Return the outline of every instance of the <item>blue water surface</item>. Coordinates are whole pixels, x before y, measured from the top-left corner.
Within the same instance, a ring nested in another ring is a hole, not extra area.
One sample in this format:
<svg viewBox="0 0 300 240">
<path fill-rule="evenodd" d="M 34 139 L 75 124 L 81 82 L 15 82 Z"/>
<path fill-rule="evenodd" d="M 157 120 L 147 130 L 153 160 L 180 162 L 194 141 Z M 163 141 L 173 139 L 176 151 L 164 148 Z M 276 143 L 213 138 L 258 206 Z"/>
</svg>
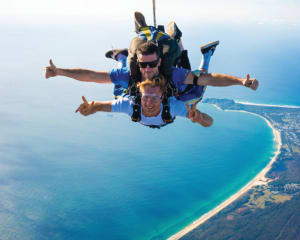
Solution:
<svg viewBox="0 0 300 240">
<path fill-rule="evenodd" d="M 175 123 L 160 130 L 154 130 L 131 122 L 128 116 L 120 114 L 98 113 L 87 118 L 74 113 L 83 95 L 89 100 L 110 100 L 113 86 L 84 83 L 61 77 L 44 80 L 42 69 L 52 57 L 57 67 L 79 67 L 103 70 L 117 65 L 104 57 L 104 53 L 112 44 L 118 47 L 127 46 L 132 33 L 126 35 L 127 29 L 119 29 L 125 36 L 119 39 L 116 33 L 106 38 L 99 32 L 92 31 L 93 26 L 49 26 L 40 27 L 20 26 L 1 26 L 1 30 L 6 33 L 3 39 L 0 72 L 0 121 L 1 125 L 0 146 L 0 238 L 4 240 L 17 239 L 76 239 L 165 239 L 219 204 L 242 187 L 251 179 L 270 161 L 276 148 L 271 130 L 263 119 L 253 115 L 239 112 L 224 112 L 206 104 L 201 104 L 197 107 L 214 118 L 214 126 L 205 128 L 178 117 Z M 206 97 L 230 98 L 243 101 L 262 103 L 300 105 L 300 97 L 295 93 L 299 84 L 299 71 L 296 67 L 299 50 L 295 45 L 282 45 L 287 40 L 279 36 L 278 31 L 291 39 L 299 39 L 299 34 L 265 26 L 249 26 L 245 29 L 237 25 L 230 28 L 214 26 L 204 34 L 196 34 L 187 27 L 184 33 L 186 45 L 189 49 L 199 49 L 199 43 L 219 38 L 221 43 L 212 59 L 211 70 L 240 76 L 248 72 L 259 78 L 261 85 L 257 92 L 237 86 L 228 88 L 208 88 Z M 195 68 L 201 59 L 196 51 L 190 51 L 191 60 Z M 277 36 L 274 41 L 267 41 L 262 33 L 267 30 L 270 36 Z"/>
</svg>

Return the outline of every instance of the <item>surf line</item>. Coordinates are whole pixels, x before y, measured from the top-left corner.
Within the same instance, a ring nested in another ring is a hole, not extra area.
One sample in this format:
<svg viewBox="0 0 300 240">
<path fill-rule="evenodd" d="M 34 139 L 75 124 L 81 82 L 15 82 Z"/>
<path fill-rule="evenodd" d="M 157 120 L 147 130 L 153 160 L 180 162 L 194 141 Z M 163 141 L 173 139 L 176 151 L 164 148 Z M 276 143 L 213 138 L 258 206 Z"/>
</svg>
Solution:
<svg viewBox="0 0 300 240">
<path fill-rule="evenodd" d="M 212 210 L 206 213 L 196 220 L 177 233 L 168 238 L 168 240 L 177 240 L 196 228 L 202 224 L 222 210 L 229 205 L 235 201 L 252 188 L 258 185 L 266 184 L 271 181 L 271 179 L 266 178 L 266 173 L 270 170 L 273 163 L 275 162 L 281 151 L 282 143 L 281 135 L 280 131 L 275 128 L 268 119 L 258 114 L 242 110 L 223 110 L 226 111 L 243 112 L 255 115 L 264 119 L 272 130 L 274 138 L 274 140 L 277 144 L 277 148 L 275 154 L 271 160 L 254 178 L 238 191 Z M 222 110 L 221 108 L 214 104 L 213 105 L 220 110 Z"/>
</svg>

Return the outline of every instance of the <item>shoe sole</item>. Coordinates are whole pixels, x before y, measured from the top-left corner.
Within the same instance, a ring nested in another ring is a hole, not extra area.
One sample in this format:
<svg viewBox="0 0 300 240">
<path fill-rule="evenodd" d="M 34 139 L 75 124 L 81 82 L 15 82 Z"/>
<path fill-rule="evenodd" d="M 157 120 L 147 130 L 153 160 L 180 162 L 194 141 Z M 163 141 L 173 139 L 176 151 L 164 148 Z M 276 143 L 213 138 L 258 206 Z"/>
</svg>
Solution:
<svg viewBox="0 0 300 240">
<path fill-rule="evenodd" d="M 175 24 L 173 20 L 172 22 L 170 22 L 167 26 L 167 32 L 169 36 L 174 37 L 175 33 L 175 29 L 174 24 Z"/>
<path fill-rule="evenodd" d="M 170 37 L 171 35 L 171 37 L 179 40 L 182 36 L 182 33 L 174 21 L 171 21 L 167 26 L 167 32 Z"/>
<path fill-rule="evenodd" d="M 136 28 L 136 32 L 138 32 L 138 29 L 142 27 L 147 26 L 144 15 L 143 14 L 139 12 L 135 12 L 134 15 L 134 20 Z"/>
<path fill-rule="evenodd" d="M 211 48 L 211 47 L 219 45 L 219 40 L 215 41 L 213 41 L 208 43 L 201 46 L 200 47 L 201 52 L 206 50 L 207 49 Z"/>
<path fill-rule="evenodd" d="M 112 58 L 113 52 L 111 49 L 110 51 L 106 52 L 105 55 L 106 58 Z"/>
</svg>

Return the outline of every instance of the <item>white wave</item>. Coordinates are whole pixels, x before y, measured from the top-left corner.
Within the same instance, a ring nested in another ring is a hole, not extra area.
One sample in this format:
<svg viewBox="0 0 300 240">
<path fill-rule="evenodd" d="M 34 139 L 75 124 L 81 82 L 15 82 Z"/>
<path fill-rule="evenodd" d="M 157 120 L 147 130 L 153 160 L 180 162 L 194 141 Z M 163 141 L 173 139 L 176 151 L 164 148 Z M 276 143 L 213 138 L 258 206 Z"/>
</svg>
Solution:
<svg viewBox="0 0 300 240">
<path fill-rule="evenodd" d="M 265 104 L 255 103 L 249 102 L 239 101 L 235 101 L 235 103 L 238 103 L 248 105 L 262 106 L 273 107 L 291 108 L 300 108 L 300 106 L 292 105 L 281 105 Z"/>
</svg>

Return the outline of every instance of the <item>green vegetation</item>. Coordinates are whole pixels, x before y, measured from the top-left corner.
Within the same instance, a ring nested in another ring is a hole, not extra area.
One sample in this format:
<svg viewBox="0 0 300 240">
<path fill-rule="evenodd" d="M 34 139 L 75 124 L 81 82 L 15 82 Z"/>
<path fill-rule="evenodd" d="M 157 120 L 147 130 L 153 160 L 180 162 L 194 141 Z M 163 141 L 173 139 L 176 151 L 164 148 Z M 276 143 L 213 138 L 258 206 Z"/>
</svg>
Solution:
<svg viewBox="0 0 300 240">
<path fill-rule="evenodd" d="M 276 129 L 281 132 L 282 144 L 281 152 L 270 170 L 266 176 L 274 180 L 267 185 L 257 186 L 250 190 L 246 194 L 200 226 L 180 239 L 185 240 L 207 239 L 212 240 L 273 240 L 300 240 L 300 137 L 300 108 L 288 108 L 261 106 L 238 104 L 231 100 L 223 99 L 207 99 L 203 102 L 214 104 L 223 109 L 238 110 L 242 110 L 258 114 L 268 119 Z"/>
<path fill-rule="evenodd" d="M 265 206 L 271 202 L 278 203 L 282 203 L 288 200 L 291 200 L 292 196 L 287 194 L 278 194 L 278 191 L 274 191 L 272 192 L 268 189 L 263 189 L 265 190 L 256 191 L 251 194 L 250 193 L 250 198 L 247 204 L 245 205 L 248 206 L 250 208 L 265 208 Z"/>
<path fill-rule="evenodd" d="M 299 239 L 300 205 L 299 195 L 291 200 L 283 203 L 268 203 L 264 209 L 257 208 L 255 211 L 248 211 L 246 210 L 240 214 L 236 211 L 229 215 L 234 216 L 228 220 L 227 214 L 221 213 L 216 216 L 182 238 L 183 240 L 192 239 L 204 239 L 215 240 L 228 239 L 254 240 L 252 239 L 274 240 Z"/>
</svg>

